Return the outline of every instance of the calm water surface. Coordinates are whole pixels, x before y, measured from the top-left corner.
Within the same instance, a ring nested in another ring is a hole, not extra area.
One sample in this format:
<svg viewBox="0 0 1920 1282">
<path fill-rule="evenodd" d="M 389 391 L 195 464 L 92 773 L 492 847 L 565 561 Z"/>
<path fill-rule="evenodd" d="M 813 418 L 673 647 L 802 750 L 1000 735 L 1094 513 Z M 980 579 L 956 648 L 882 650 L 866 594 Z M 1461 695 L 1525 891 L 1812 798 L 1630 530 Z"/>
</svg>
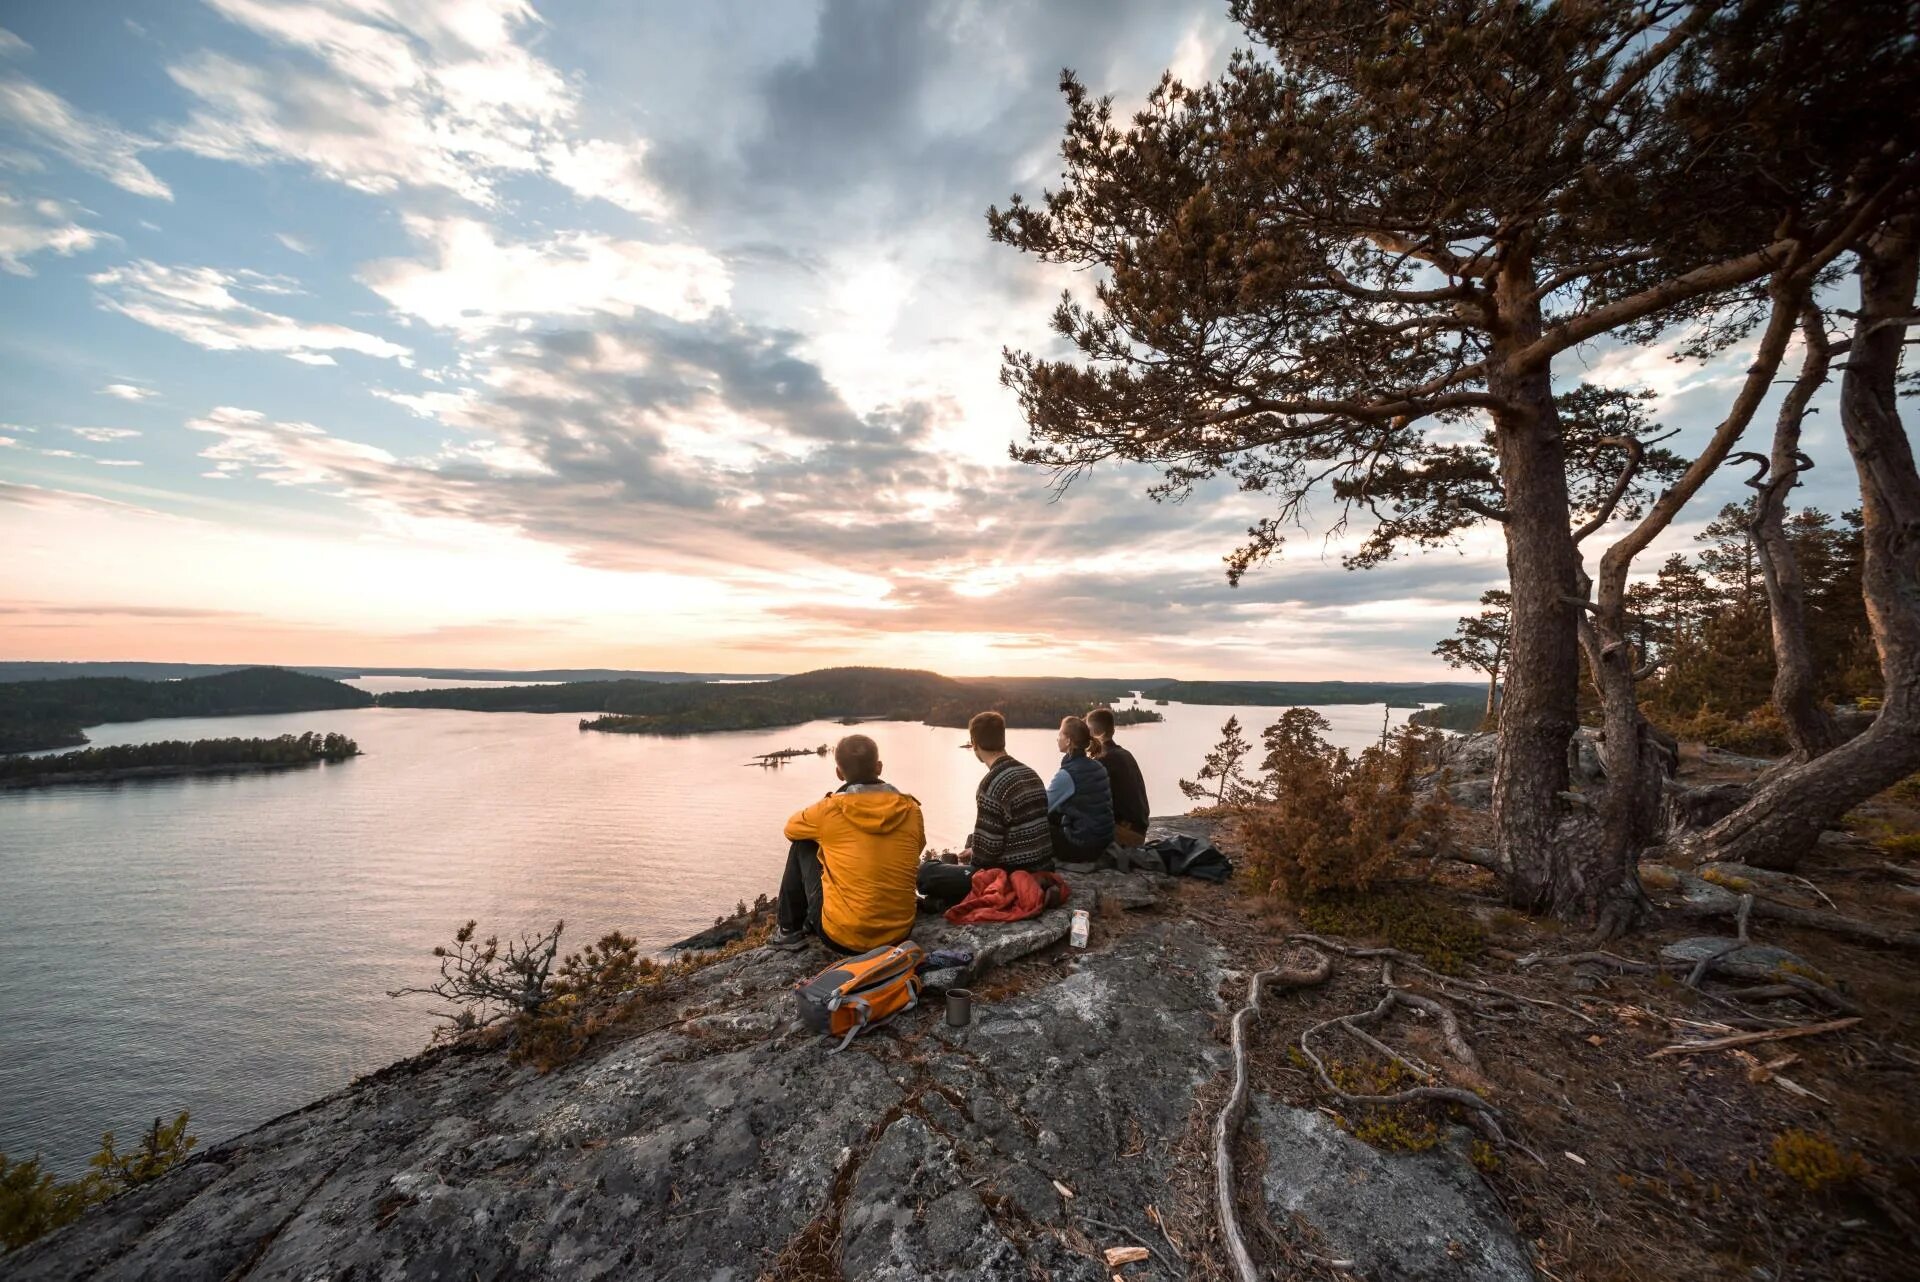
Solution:
<svg viewBox="0 0 1920 1282">
<path fill-rule="evenodd" d="M 418 709 L 364 709 L 323 713 L 153 721 L 90 728 L 93 744 L 337 730 L 357 739 L 365 755 L 346 763 L 264 775 L 192 778 L 0 793 L 0 1153 L 43 1153 L 58 1172 L 78 1172 L 104 1128 L 131 1135 L 155 1116 L 190 1108 L 203 1145 L 250 1127 L 422 1047 L 435 1024 L 426 1001 L 385 997 L 386 990 L 432 978 L 430 950 L 469 917 L 502 934 L 567 921 L 565 941 L 577 946 L 617 927 L 657 949 L 776 885 L 786 849 L 778 830 L 788 814 L 834 787 L 831 758 L 803 757 L 776 771 L 745 765 L 757 752 L 827 743 L 847 731 L 837 724 L 668 739 L 578 731 L 575 715 L 494 714 Z M 891 722 L 862 726 L 880 742 L 888 779 L 924 803 L 930 845 L 959 848 L 970 827 L 979 766 L 961 748 L 965 731 Z M 1142 764 L 1156 814 L 1185 810 L 1174 780 L 1194 772 L 1227 716 L 1237 713 L 1254 738 L 1279 709 L 1170 706 L 1164 723 L 1121 730 Z M 1338 743 L 1359 746 L 1379 735 L 1383 710 L 1377 705 L 1324 708 Z M 1057 760 L 1051 730 L 1011 732 L 1010 751 L 1048 774 Z M 419 688 L 423 679 L 365 678 L 364 689 Z"/>
</svg>

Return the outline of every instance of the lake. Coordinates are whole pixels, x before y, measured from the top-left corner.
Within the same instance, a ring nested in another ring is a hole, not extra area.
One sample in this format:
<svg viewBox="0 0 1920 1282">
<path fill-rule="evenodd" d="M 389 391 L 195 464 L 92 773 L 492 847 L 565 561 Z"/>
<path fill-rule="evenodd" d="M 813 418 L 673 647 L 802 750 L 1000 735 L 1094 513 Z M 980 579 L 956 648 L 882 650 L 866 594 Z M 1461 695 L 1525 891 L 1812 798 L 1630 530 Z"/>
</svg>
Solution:
<svg viewBox="0 0 1920 1282">
<path fill-rule="evenodd" d="M 131 1138 L 154 1117 L 188 1109 L 203 1146 L 251 1127 L 424 1046 L 436 1022 L 425 999 L 388 999 L 387 990 L 433 978 L 431 951 L 468 918 L 503 934 L 568 922 L 563 944 L 577 947 L 616 927 L 658 949 L 776 886 L 786 853 L 779 831 L 787 815 L 835 787 L 831 758 L 803 757 L 775 770 L 745 764 L 757 753 L 829 743 L 848 730 L 827 721 L 779 730 L 664 738 L 579 731 L 577 716 L 372 708 L 304 714 L 151 721 L 89 728 L 93 744 L 337 730 L 358 740 L 365 756 L 335 765 L 258 775 L 157 780 L 0 793 L 0 1153 L 20 1158 L 39 1151 L 59 1173 L 77 1174 L 107 1128 Z M 963 749 L 965 731 L 889 721 L 859 727 L 880 742 L 888 780 L 922 800 L 931 846 L 960 848 L 971 826 L 979 766 Z M 1156 814 L 1187 810 L 1175 781 L 1196 771 L 1229 714 L 1256 736 L 1281 710 L 1172 705 L 1163 724 L 1121 728 L 1120 739 L 1139 757 Z M 1384 709 L 1375 705 L 1322 708 L 1340 744 L 1359 747 L 1379 736 Z M 1009 750 L 1048 776 L 1058 761 L 1052 730 L 1011 731 Z M 354 683 L 374 691 L 453 683 L 369 677 Z"/>
</svg>

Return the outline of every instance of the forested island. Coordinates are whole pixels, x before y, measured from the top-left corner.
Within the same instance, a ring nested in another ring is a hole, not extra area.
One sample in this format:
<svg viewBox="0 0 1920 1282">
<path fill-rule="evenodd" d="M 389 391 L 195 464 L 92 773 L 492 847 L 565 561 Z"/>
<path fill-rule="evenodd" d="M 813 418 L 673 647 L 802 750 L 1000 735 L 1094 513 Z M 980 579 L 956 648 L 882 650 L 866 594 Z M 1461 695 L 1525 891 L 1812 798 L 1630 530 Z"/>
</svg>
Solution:
<svg viewBox="0 0 1920 1282">
<path fill-rule="evenodd" d="M 19 756 L 0 758 L 0 789 L 213 773 L 236 773 L 289 768 L 321 763 L 336 763 L 361 754 L 356 741 L 340 733 L 307 733 L 269 738 L 231 738 L 184 741 L 176 740 L 92 748 L 46 756 Z"/>
<path fill-rule="evenodd" d="M 337 681 L 276 667 L 261 667 L 180 680 L 148 681 L 129 678 L 80 678 L 0 684 L 0 754 L 85 744 L 84 726 L 170 717 L 206 717 L 347 709 L 371 706 L 373 696 Z"/>
<path fill-rule="evenodd" d="M 964 726 L 972 715 L 988 708 L 1001 711 L 1016 728 L 1049 727 L 1096 704 L 1124 702 L 1131 693 L 1127 682 L 1078 679 L 951 678 L 927 671 L 864 667 L 831 668 L 770 681 L 662 685 L 643 681 L 593 682 L 498 688 L 463 688 L 398 692 L 378 696 L 380 706 L 453 708 L 484 711 L 600 713 L 581 722 L 582 728 L 627 733 L 677 734 L 774 728 L 817 720 L 906 720 L 944 726 Z M 1115 716 L 1122 725 L 1161 720 L 1159 713 L 1121 708 Z"/>
</svg>

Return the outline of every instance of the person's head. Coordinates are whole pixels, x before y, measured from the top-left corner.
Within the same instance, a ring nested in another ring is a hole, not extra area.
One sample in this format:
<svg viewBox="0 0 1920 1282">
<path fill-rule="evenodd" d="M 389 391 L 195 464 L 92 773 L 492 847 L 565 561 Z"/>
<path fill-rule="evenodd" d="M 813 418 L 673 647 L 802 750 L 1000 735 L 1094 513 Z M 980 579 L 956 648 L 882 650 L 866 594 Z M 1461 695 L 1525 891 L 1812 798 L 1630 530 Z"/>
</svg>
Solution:
<svg viewBox="0 0 1920 1282">
<path fill-rule="evenodd" d="M 1063 719 L 1060 725 L 1058 737 L 1058 746 L 1061 752 L 1084 751 L 1088 748 L 1092 737 L 1086 720 L 1076 716 L 1070 716 Z"/>
<path fill-rule="evenodd" d="M 1102 706 L 1092 709 L 1087 715 L 1085 720 L 1090 732 L 1096 739 L 1109 740 L 1113 737 L 1115 726 L 1114 714 L 1110 708 Z"/>
<path fill-rule="evenodd" d="M 976 757 L 983 762 L 990 762 L 1005 753 L 1006 739 L 1006 723 L 1002 714 L 992 711 L 984 711 L 973 716 L 968 723 L 969 744 Z"/>
<path fill-rule="evenodd" d="M 850 784 L 872 784 L 880 781 L 882 768 L 877 743 L 867 735 L 853 734 L 840 739 L 833 750 L 838 778 Z"/>
</svg>

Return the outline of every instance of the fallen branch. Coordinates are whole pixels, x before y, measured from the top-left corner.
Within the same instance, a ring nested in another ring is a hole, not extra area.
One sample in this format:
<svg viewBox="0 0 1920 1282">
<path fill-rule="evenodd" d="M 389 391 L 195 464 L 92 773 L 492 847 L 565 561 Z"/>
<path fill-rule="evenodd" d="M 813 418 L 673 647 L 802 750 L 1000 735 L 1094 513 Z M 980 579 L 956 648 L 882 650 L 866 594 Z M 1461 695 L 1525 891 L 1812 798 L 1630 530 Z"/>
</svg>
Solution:
<svg viewBox="0 0 1920 1282">
<path fill-rule="evenodd" d="M 1741 1047 L 1757 1043 L 1823 1034 L 1851 1027 L 1861 1022 L 1861 1017 L 1855 1016 L 1816 1024 L 1736 1034 L 1700 1042 L 1678 1044 L 1662 1048 L 1649 1055 L 1648 1059 Z"/>
<path fill-rule="evenodd" d="M 1825 932 L 1881 946 L 1920 952 L 1920 931 L 1886 927 L 1840 913 L 1819 909 L 1804 908 L 1767 899 L 1755 898 L 1749 911 L 1752 916 Z M 1741 910 L 1741 896 L 1690 873 L 1678 872 L 1683 900 L 1664 906 L 1679 915 L 1697 918 L 1737 917 Z"/>
<path fill-rule="evenodd" d="M 1222 1232 L 1239 1282 L 1259 1282 L 1260 1275 L 1253 1262 L 1240 1230 L 1234 1194 L 1235 1183 L 1232 1156 L 1233 1141 L 1246 1110 L 1248 1095 L 1247 1027 L 1258 1014 L 1263 987 L 1269 980 L 1289 989 L 1317 985 L 1331 974 L 1332 961 L 1324 955 L 1307 949 L 1311 960 L 1303 967 L 1278 966 L 1257 973 L 1251 982 L 1247 1004 L 1233 1017 L 1230 1040 L 1233 1063 L 1233 1080 L 1227 1100 L 1215 1122 L 1214 1137 L 1217 1211 Z"/>
</svg>

